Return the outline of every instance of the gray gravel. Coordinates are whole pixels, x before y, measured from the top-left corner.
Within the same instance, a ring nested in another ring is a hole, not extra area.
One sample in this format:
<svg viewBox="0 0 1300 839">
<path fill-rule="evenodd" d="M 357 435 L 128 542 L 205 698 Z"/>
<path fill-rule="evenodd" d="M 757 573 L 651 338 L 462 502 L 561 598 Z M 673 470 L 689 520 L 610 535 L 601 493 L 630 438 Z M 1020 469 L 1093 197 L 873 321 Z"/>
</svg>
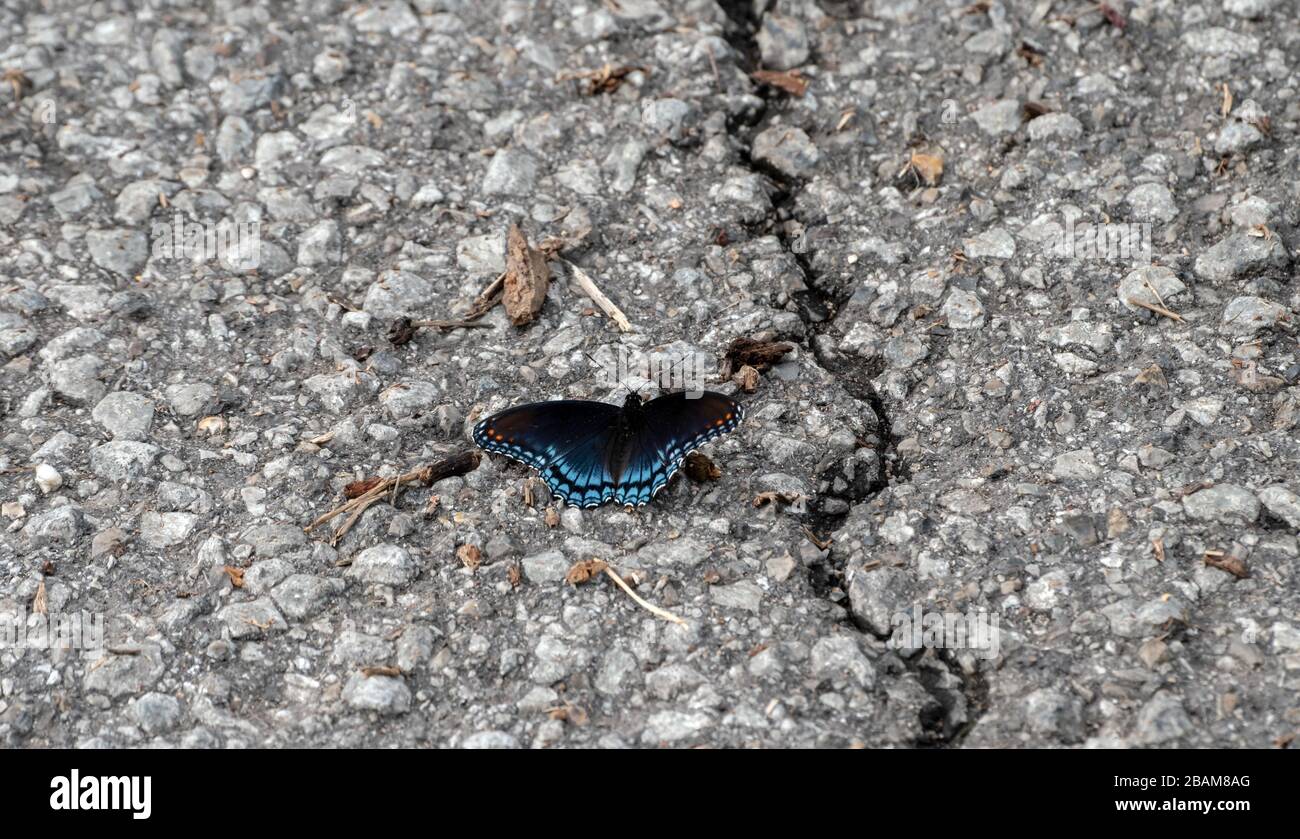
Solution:
<svg viewBox="0 0 1300 839">
<path fill-rule="evenodd" d="M 9 0 L 0 18 L 0 613 L 103 616 L 103 649 L 0 648 L 0 744 L 27 747 L 439 746 L 468 748 L 674 746 L 1267 746 L 1300 742 L 1300 351 L 1296 336 L 1300 195 L 1300 28 L 1294 3 L 1262 0 L 1111 2 L 1122 28 L 1090 2 L 663 0 L 338 2 L 67 5 Z M 744 426 L 705 448 L 723 477 L 703 485 L 680 476 L 645 510 L 563 510 L 522 466 L 486 456 L 478 470 L 375 504 L 333 545 L 342 517 L 305 534 L 355 480 L 399 474 L 467 448 L 474 421 L 511 404 L 553 397 L 619 399 L 594 364 L 621 349 L 721 357 L 735 337 L 788 341 L 794 349 L 745 394 L 732 382 L 708 382 L 745 403 Z M 517 329 L 497 307 L 474 330 L 424 330 L 400 347 L 386 340 L 393 318 L 461 318 L 504 265 L 505 230 L 515 222 L 534 243 L 557 236 L 636 327 L 621 334 L 559 267 L 538 320 Z M 257 223 L 261 247 L 252 272 L 169 233 Z M 920 614 L 993 620 L 996 645 L 927 642 Z M 605 578 L 567 585 L 569 567 L 602 558 L 685 625 L 651 616 Z M 757 69 L 798 70 L 808 89 L 801 97 L 750 77 Z M 1149 248 L 1117 251 L 1116 229 Z"/>
</svg>

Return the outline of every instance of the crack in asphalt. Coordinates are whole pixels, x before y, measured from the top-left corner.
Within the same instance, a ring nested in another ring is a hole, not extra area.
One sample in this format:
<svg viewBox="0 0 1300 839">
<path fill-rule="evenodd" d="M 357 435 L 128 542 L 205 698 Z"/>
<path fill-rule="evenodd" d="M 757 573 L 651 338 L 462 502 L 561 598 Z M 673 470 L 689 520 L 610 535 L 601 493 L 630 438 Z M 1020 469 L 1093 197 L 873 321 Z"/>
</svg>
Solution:
<svg viewBox="0 0 1300 839">
<path fill-rule="evenodd" d="M 795 247 L 796 230 L 802 231 L 808 223 L 797 212 L 796 199 L 800 184 L 752 156 L 752 139 L 780 108 L 779 94 L 766 97 L 764 109 L 749 123 L 728 124 L 728 132 L 740 144 L 740 156 L 745 167 L 765 178 L 774 187 L 765 219 L 747 226 L 752 234 L 774 235 L 798 266 L 807 290 L 794 295 L 800 318 L 810 334 L 805 341 L 815 363 L 836 378 L 851 397 L 869 406 L 875 417 L 875 440 L 859 442 L 877 451 L 877 472 L 865 486 L 857 489 L 850 480 L 848 496 L 817 492 L 803 521 L 822 540 L 839 530 L 855 507 L 869 502 L 898 479 L 906 479 L 907 471 L 897 451 L 897 440 L 888 406 L 872 382 L 883 370 L 883 360 L 848 358 L 827 353 L 816 338 L 828 332 L 855 289 L 851 286 L 832 295 L 803 248 Z M 919 710 L 921 733 L 912 744 L 919 748 L 945 748 L 958 745 L 987 709 L 988 685 L 977 669 L 968 674 L 953 651 L 937 649 L 895 658 L 933 700 Z M 750 0 L 717 0 L 731 24 L 725 38 L 741 57 L 741 67 L 748 73 L 759 68 L 759 50 L 756 38 L 759 25 Z M 844 561 L 835 565 L 833 548 L 828 562 L 810 566 L 808 578 L 816 595 L 829 599 L 833 589 L 846 590 Z M 852 619 L 847 596 L 837 603 L 845 608 L 848 627 L 875 636 Z M 848 503 L 845 510 L 827 510 L 831 497 Z M 821 474 L 833 474 L 833 465 Z"/>
</svg>

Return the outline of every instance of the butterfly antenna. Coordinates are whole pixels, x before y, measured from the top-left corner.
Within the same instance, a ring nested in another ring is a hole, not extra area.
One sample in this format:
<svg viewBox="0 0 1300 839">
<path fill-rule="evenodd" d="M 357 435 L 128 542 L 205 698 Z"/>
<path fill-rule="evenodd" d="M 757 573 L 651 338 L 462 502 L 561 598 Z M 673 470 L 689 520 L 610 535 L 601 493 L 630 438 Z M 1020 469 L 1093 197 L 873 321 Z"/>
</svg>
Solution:
<svg viewBox="0 0 1300 839">
<path fill-rule="evenodd" d="M 680 364 L 684 364 L 688 360 L 686 356 L 684 356 L 672 365 L 670 365 L 668 378 L 670 387 L 673 383 L 673 370 Z"/>
<path fill-rule="evenodd" d="M 604 365 L 599 362 L 590 354 L 584 350 L 580 350 L 583 354 L 597 370 L 602 372 L 605 370 Z"/>
</svg>

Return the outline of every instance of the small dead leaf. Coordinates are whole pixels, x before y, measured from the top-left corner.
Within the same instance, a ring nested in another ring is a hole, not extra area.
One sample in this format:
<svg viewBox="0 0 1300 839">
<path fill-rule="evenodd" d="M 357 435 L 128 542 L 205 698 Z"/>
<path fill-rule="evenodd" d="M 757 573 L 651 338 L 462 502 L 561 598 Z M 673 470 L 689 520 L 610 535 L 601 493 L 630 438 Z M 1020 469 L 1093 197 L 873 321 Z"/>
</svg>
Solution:
<svg viewBox="0 0 1300 839">
<path fill-rule="evenodd" d="M 344 494 L 347 499 L 355 499 L 369 492 L 381 483 L 383 479 L 378 477 L 373 477 L 356 481 L 347 484 L 344 488 Z"/>
<path fill-rule="evenodd" d="M 1218 551 L 1207 551 L 1203 559 L 1205 566 L 1217 568 L 1231 574 L 1238 579 L 1244 579 L 1250 576 L 1249 571 L 1244 560 L 1232 554 L 1224 554 Z"/>
<path fill-rule="evenodd" d="M 795 97 L 802 97 L 808 88 L 809 82 L 797 69 L 784 71 L 764 70 L 760 69 L 751 74 L 752 78 L 762 83 L 779 89 Z"/>
<path fill-rule="evenodd" d="M 744 392 L 749 393 L 753 393 L 757 390 L 760 376 L 758 370 L 748 365 L 744 365 L 733 375 L 732 380 L 741 387 Z"/>
<path fill-rule="evenodd" d="M 1233 96 L 1228 84 L 1225 81 L 1221 86 L 1222 99 L 1221 104 L 1221 115 L 1226 118 L 1232 110 L 1233 102 Z"/>
<path fill-rule="evenodd" d="M 544 513 L 544 523 L 550 528 L 554 528 L 558 526 L 560 522 L 560 517 L 554 506 L 548 506 Z"/>
<path fill-rule="evenodd" d="M 1154 556 L 1157 562 L 1163 563 L 1166 555 L 1163 539 L 1158 538 L 1151 541 Z"/>
<path fill-rule="evenodd" d="M 582 87 L 582 94 L 589 96 L 614 92 L 619 88 L 628 75 L 635 71 L 648 72 L 647 68 L 625 65 L 614 65 L 607 63 L 597 70 L 561 74 L 560 80 L 584 79 L 585 83 Z"/>
<path fill-rule="evenodd" d="M 1132 381 L 1136 384 L 1143 384 L 1158 388 L 1164 388 L 1168 386 L 1166 378 L 1161 367 L 1155 363 L 1140 372 Z"/>
<path fill-rule="evenodd" d="M 15 100 L 20 100 L 29 92 L 33 89 L 33 84 L 30 78 L 26 76 L 22 70 L 16 69 L 7 69 L 0 75 L 0 79 L 9 84 Z"/>
<path fill-rule="evenodd" d="M 216 436 L 224 433 L 228 426 L 227 422 L 221 415 L 210 415 L 204 417 L 197 422 L 197 430 L 202 434 L 209 437 Z"/>
<path fill-rule="evenodd" d="M 368 666 L 362 667 L 360 672 L 366 677 L 378 676 L 401 677 L 401 671 L 397 667 L 389 665 L 378 665 L 374 666 Z"/>
<path fill-rule="evenodd" d="M 476 569 L 482 564 L 482 554 L 480 549 L 475 545 L 466 543 L 458 547 L 456 551 L 456 555 L 463 565 L 463 566 L 472 570 Z"/>
<path fill-rule="evenodd" d="M 688 454 L 684 463 L 684 470 L 687 476 L 692 480 L 700 483 L 718 480 L 722 474 L 721 470 L 705 455 L 696 451 Z"/>
<path fill-rule="evenodd" d="M 547 711 L 548 717 L 553 720 L 567 721 L 576 726 L 584 726 L 589 720 L 588 714 L 582 707 L 574 705 L 570 703 L 566 703 L 565 705 L 552 708 Z"/>
<path fill-rule="evenodd" d="M 516 326 L 522 326 L 532 321 L 541 309 L 550 283 L 550 272 L 544 256 L 530 246 L 526 238 L 517 225 L 511 225 L 507 235 L 506 270 L 504 281 L 503 302 L 512 323 Z"/>
<path fill-rule="evenodd" d="M 944 168 L 944 161 L 943 156 L 913 152 L 909 160 L 909 165 L 928 186 L 935 186 L 941 180 Z"/>
<path fill-rule="evenodd" d="M 52 560 L 46 559 L 42 564 L 42 574 L 46 576 L 52 576 L 56 574 L 56 568 L 55 564 Z"/>
<path fill-rule="evenodd" d="M 234 588 L 243 588 L 244 582 L 245 570 L 243 569 L 227 565 L 224 565 L 223 570 L 229 577 Z"/>
<path fill-rule="evenodd" d="M 577 562 L 566 572 L 565 582 L 570 585 L 576 585 L 583 583 L 600 574 L 608 567 L 607 563 L 598 559 L 590 559 Z"/>
<path fill-rule="evenodd" d="M 393 321 L 389 328 L 387 335 L 388 340 L 395 346 L 401 346 L 410 342 L 415 336 L 417 329 L 409 317 L 399 317 Z"/>
<path fill-rule="evenodd" d="M 512 562 L 507 568 L 507 579 L 512 588 L 517 588 L 520 584 L 522 580 L 522 572 L 519 564 Z"/>
<path fill-rule="evenodd" d="M 31 605 L 32 612 L 36 614 L 48 614 L 48 602 L 45 582 L 42 579 L 39 583 Z"/>
</svg>

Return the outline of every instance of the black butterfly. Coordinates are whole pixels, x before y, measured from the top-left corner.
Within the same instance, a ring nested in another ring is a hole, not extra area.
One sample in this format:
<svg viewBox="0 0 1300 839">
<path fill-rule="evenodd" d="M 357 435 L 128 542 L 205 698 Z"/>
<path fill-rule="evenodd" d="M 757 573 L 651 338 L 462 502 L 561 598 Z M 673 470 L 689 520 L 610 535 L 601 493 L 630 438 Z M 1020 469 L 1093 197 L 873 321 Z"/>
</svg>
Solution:
<svg viewBox="0 0 1300 839">
<path fill-rule="evenodd" d="M 743 408 L 730 397 L 705 390 L 696 398 L 687 398 L 686 392 L 671 393 L 646 402 L 633 392 L 621 406 L 596 401 L 566 400 L 532 403 L 508 409 L 479 422 L 472 433 L 476 444 L 487 451 L 504 454 L 538 471 L 553 493 L 572 506 L 594 507 L 612 500 L 626 506 L 645 506 L 680 468 L 686 455 L 708 441 L 734 430 L 744 418 Z"/>
</svg>

